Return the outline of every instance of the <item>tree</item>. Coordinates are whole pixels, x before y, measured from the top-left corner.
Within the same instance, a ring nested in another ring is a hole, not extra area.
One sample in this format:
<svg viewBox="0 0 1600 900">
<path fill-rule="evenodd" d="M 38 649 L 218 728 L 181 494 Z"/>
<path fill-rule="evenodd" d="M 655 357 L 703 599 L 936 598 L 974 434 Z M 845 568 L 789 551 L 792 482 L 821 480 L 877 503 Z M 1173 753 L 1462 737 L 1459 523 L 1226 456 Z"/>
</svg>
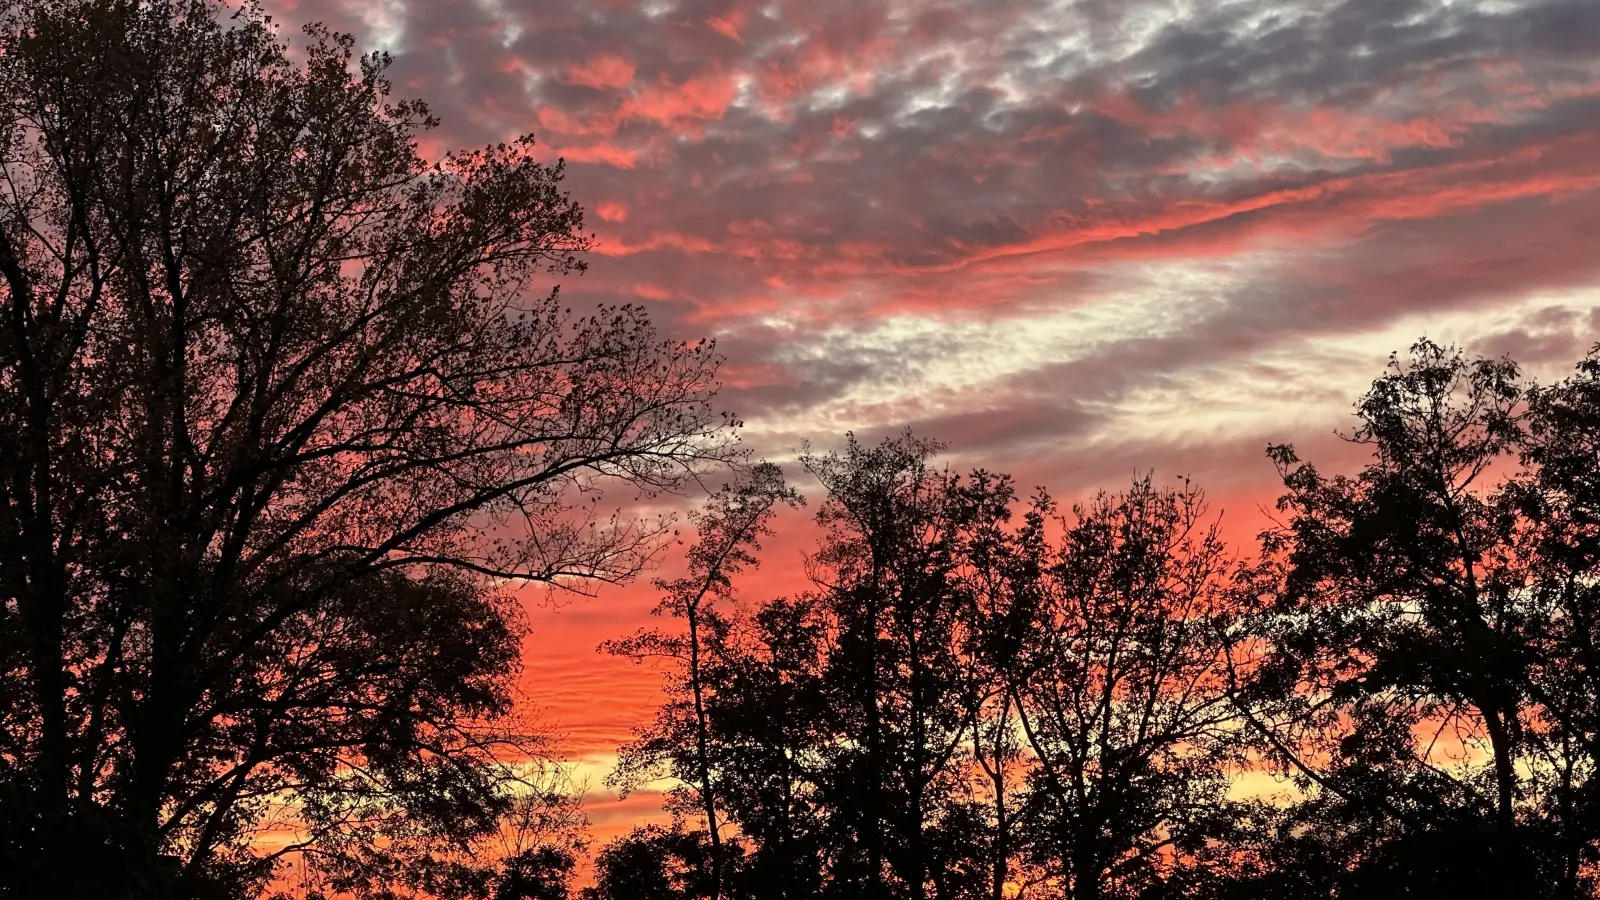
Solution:
<svg viewBox="0 0 1600 900">
<path fill-rule="evenodd" d="M 1009 685 L 1032 758 L 1028 812 L 1033 821 L 1033 848 L 1072 900 L 1133 896 L 1157 889 L 1176 861 L 1198 852 L 1225 827 L 1231 804 L 1226 799 L 1237 715 L 1228 700 L 1223 634 L 1228 625 L 1232 562 L 1197 488 L 1159 488 L 1143 477 L 1120 495 L 1102 494 L 1075 509 L 1059 550 L 1038 569 L 1041 579 Z"/>
<path fill-rule="evenodd" d="M 577 861 L 571 853 L 556 847 L 541 846 L 520 853 L 505 860 L 493 891 L 493 900 L 567 900 L 570 895 L 570 878 Z"/>
<path fill-rule="evenodd" d="M 1009 481 L 976 474 L 970 480 L 932 467 L 939 445 L 908 433 L 867 448 L 849 435 L 844 452 L 804 456 L 801 462 L 828 492 L 816 516 L 825 533 L 808 569 L 832 637 L 824 652 L 824 683 L 835 720 L 818 786 L 838 833 L 832 877 L 839 883 L 870 896 L 924 897 L 949 891 L 942 882 L 983 863 L 966 857 L 973 844 L 944 840 L 945 833 L 969 813 L 969 727 L 979 700 L 963 666 L 963 625 L 971 605 L 963 572 L 968 544 L 1008 516 L 1013 493 Z M 960 851 L 962 858 L 943 857 L 940 849 Z"/>
<path fill-rule="evenodd" d="M 831 808 L 824 803 L 818 778 L 832 745 L 836 716 L 830 705 L 823 674 L 830 628 L 819 604 L 810 597 L 765 600 L 755 609 L 732 620 L 730 630 L 712 646 L 717 681 L 716 702 L 711 711 L 712 738 L 719 752 L 726 808 L 751 849 L 746 871 L 757 897 L 784 900 L 822 896 L 827 885 L 828 862 L 835 848 L 830 828 Z"/>
<path fill-rule="evenodd" d="M 1528 748 L 1530 638 L 1539 628 L 1540 613 L 1528 588 L 1529 558 L 1518 547 L 1519 519 L 1503 486 L 1522 436 L 1518 412 L 1524 393 L 1515 364 L 1499 360 L 1469 360 L 1459 353 L 1422 340 L 1361 398 L 1353 441 L 1371 447 L 1374 457 L 1355 478 L 1327 477 L 1283 446 L 1270 449 L 1288 491 L 1278 503 L 1287 520 L 1263 537 L 1272 567 L 1259 592 L 1270 600 L 1257 633 L 1269 649 L 1255 664 L 1241 697 L 1259 734 L 1279 760 L 1319 794 L 1325 811 L 1343 811 L 1344 823 L 1370 849 L 1356 861 L 1384 859 L 1402 844 L 1452 847 L 1448 853 L 1402 850 L 1385 879 L 1421 890 L 1471 889 L 1486 883 L 1511 896 L 1535 884 L 1524 825 L 1532 796 L 1518 767 Z"/>
<path fill-rule="evenodd" d="M 666 768 L 693 797 L 676 796 L 678 812 L 691 808 L 703 815 L 710 848 L 710 900 L 719 900 L 725 880 L 718 806 L 722 760 L 713 747 L 710 706 L 719 700 L 711 695 L 732 673 L 716 672 L 724 677 L 708 679 L 707 640 L 725 643 L 728 622 L 714 604 L 733 599 L 733 578 L 757 561 L 760 537 L 771 533 L 771 521 L 781 505 L 799 506 L 801 495 L 785 486 L 780 468 L 766 463 L 755 466 L 741 482 L 725 487 L 711 498 L 695 521 L 699 538 L 687 554 L 687 576 L 655 583 L 666 594 L 653 612 L 683 620 L 685 630 L 681 634 L 645 629 L 631 638 L 601 645 L 605 651 L 635 659 L 664 658 L 676 661 L 681 667 L 669 676 L 666 704 L 659 708 L 653 725 L 642 730 L 637 740 L 622 749 L 618 768 L 610 780 L 627 791 L 658 778 Z"/>
<path fill-rule="evenodd" d="M 531 139 L 424 161 L 414 137 L 434 123 L 421 103 L 390 99 L 383 56 L 354 57 L 351 40 L 314 27 L 292 57 L 255 9 L 229 19 L 214 0 L 48 0 L 8 7 L 0 24 L 0 167 L 0 431 L 0 679 L 0 880 L 15 896 L 45 878 L 59 894 L 97 896 L 247 891 L 295 853 L 345 891 L 482 890 L 468 852 L 517 797 L 515 756 L 529 748 L 508 716 L 521 627 L 504 585 L 629 579 L 653 554 L 663 526 L 601 516 L 601 489 L 615 482 L 645 493 L 671 489 L 731 452 L 725 420 L 710 408 L 717 358 L 711 346 L 664 343 L 636 308 L 574 317 L 539 280 L 582 270 L 582 210 L 561 190 L 562 170 L 534 160 Z M 252 836 L 288 815 L 298 835 L 285 846 L 255 848 Z"/>
<path fill-rule="evenodd" d="M 1031 499 L 1020 528 L 1009 528 L 1009 511 L 997 508 L 980 522 L 965 545 L 960 575 L 965 586 L 960 655 L 966 684 L 971 755 L 982 775 L 983 786 L 978 793 L 989 808 L 976 822 L 983 839 L 970 842 L 988 862 L 987 894 L 991 900 L 1004 900 L 1021 885 L 1050 878 L 1040 870 L 1024 872 L 1024 851 L 1030 832 L 1026 818 L 1026 776 L 1031 763 L 1026 754 L 1025 720 L 1018 701 L 1019 662 L 1033 632 L 1048 582 L 1046 574 L 1054 560 L 1045 533 L 1055 504 L 1042 490 Z M 967 488 L 971 496 L 1010 499 L 1009 480 L 980 471 L 975 473 Z"/>
<path fill-rule="evenodd" d="M 1545 882 L 1553 886 L 1552 896 L 1589 897 L 1600 887 L 1600 669 L 1600 346 L 1595 346 L 1567 380 L 1529 389 L 1520 455 L 1523 471 L 1508 488 L 1508 503 L 1519 514 L 1518 553 L 1526 560 L 1528 607 L 1536 614 L 1529 632 L 1528 692 L 1537 709 L 1527 720 L 1526 738 L 1535 760 L 1527 769 L 1534 781 L 1534 793 L 1544 801 L 1532 826 L 1542 836 L 1535 849 Z"/>
<path fill-rule="evenodd" d="M 714 866 L 710 857 L 712 852 L 708 831 L 643 826 L 607 844 L 597 857 L 595 884 L 580 893 L 581 900 L 693 900 L 710 896 L 712 891 L 721 888 L 713 886 L 714 872 L 736 869 L 737 858 L 727 859 L 732 865 Z M 740 850 L 733 842 L 723 852 Z"/>
</svg>

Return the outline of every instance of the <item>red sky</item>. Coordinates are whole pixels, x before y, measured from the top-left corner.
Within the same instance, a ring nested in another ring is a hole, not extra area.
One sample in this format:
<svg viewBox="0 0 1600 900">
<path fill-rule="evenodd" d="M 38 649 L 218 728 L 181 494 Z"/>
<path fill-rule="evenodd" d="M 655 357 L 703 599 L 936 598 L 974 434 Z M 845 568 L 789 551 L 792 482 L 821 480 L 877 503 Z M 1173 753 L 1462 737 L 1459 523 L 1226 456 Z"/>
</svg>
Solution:
<svg viewBox="0 0 1600 900">
<path fill-rule="evenodd" d="M 802 440 L 829 447 L 848 429 L 870 438 L 909 426 L 950 443 L 952 463 L 1008 471 L 1065 499 L 1124 482 L 1136 471 L 1193 476 L 1244 535 L 1275 494 L 1265 443 L 1292 440 L 1320 463 L 1354 460 L 1332 435 L 1389 353 L 1424 335 L 1556 375 L 1600 336 L 1600 11 L 1594 0 L 948 0 L 279 0 L 267 8 L 290 26 L 319 19 L 393 55 L 396 93 L 426 99 L 443 121 L 429 148 L 466 147 L 533 132 L 552 159 L 560 155 L 601 245 L 588 274 L 562 285 L 573 303 L 642 302 L 671 336 L 715 336 L 727 356 L 725 404 L 746 419 L 745 443 L 776 461 L 790 460 Z M 602 836 L 651 813 L 652 796 L 620 803 L 599 784 L 611 753 L 654 703 L 654 675 L 595 653 L 595 644 L 643 625 L 653 596 L 642 587 L 534 610 L 526 683 L 595 789 L 587 808 Z M 807 536 L 803 516 L 790 517 L 746 594 L 791 591 Z"/>
</svg>

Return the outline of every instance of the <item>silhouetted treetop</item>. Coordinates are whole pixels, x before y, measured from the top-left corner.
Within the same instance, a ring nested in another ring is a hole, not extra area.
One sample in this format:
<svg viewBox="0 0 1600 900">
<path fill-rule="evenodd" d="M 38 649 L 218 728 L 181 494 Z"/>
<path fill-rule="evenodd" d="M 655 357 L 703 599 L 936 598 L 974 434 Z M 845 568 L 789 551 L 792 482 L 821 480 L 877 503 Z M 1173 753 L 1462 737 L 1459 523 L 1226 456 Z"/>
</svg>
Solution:
<svg viewBox="0 0 1600 900">
<path fill-rule="evenodd" d="M 658 550 L 664 526 L 606 514 L 602 489 L 622 483 L 631 495 L 673 489 L 730 456 L 729 420 L 711 407 L 718 358 L 710 345 L 663 341 L 641 310 L 624 307 L 578 316 L 563 308 L 549 280 L 583 269 L 582 210 L 562 189 L 563 168 L 536 161 L 530 139 L 424 160 L 415 137 L 434 123 L 422 103 L 392 99 L 383 55 L 355 56 L 351 39 L 312 26 L 292 56 L 255 8 L 234 13 L 213 0 L 51 0 L 7 7 L 0 21 L 0 307 L 0 655 L 0 773 L 6 883 L 48 876 L 63 895 L 259 887 L 286 854 L 296 854 L 342 890 L 430 891 L 470 880 L 473 841 L 493 831 L 521 776 L 508 762 L 531 743 L 507 718 L 520 629 L 504 584 L 627 580 Z M 254 847 L 251 835 L 291 812 L 300 834 L 286 846 Z M 65 866 L 87 852 L 104 865 Z"/>
<path fill-rule="evenodd" d="M 816 546 L 787 596 L 752 598 L 616 646 L 657 653 L 667 662 L 668 695 L 652 726 L 622 752 L 621 778 L 668 778 L 673 829 L 639 829 L 602 852 L 594 900 L 622 900 L 636 884 L 663 897 L 1062 898 L 1066 900 L 1374 900 L 1399 896 L 1594 897 L 1600 886 L 1600 393 L 1600 347 L 1567 379 L 1540 385 L 1507 360 L 1484 360 L 1424 340 L 1393 360 L 1358 403 L 1347 439 L 1370 454 L 1354 473 L 1327 473 L 1282 444 L 1268 448 L 1286 489 L 1258 551 L 1228 547 L 1200 488 L 1141 477 L 1120 491 L 1096 493 L 1062 513 L 1044 490 L 1022 501 L 1007 477 L 981 469 L 960 476 L 938 462 L 939 443 L 906 433 L 869 446 L 847 435 L 839 452 L 802 454 L 800 465 L 819 487 Z"/>
</svg>

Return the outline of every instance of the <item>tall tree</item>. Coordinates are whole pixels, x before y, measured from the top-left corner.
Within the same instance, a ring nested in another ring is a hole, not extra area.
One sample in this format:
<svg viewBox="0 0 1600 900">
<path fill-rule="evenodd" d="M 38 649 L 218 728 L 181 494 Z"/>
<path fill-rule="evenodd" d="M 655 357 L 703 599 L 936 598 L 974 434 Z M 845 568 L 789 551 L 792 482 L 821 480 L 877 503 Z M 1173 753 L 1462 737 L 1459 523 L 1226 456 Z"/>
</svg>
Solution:
<svg viewBox="0 0 1600 900">
<path fill-rule="evenodd" d="M 637 740 L 622 749 L 618 768 L 609 780 L 627 791 L 660 777 L 666 768 L 693 797 L 678 796 L 678 808 L 691 808 L 703 816 L 710 847 L 710 898 L 720 900 L 725 878 L 718 800 L 722 763 L 713 745 L 710 705 L 717 701 L 711 695 L 732 673 L 714 669 L 717 660 L 708 660 L 708 640 L 721 644 L 726 640 L 727 621 L 714 604 L 733 600 L 734 577 L 756 563 L 761 537 L 770 533 L 772 519 L 782 505 L 799 506 L 800 494 L 786 487 L 779 467 L 764 463 L 753 467 L 744 479 L 717 492 L 695 520 L 699 537 L 687 554 L 687 575 L 655 583 L 665 594 L 653 613 L 683 620 L 682 632 L 646 629 L 630 638 L 601 645 L 605 651 L 635 659 L 666 658 L 678 664 L 667 685 L 667 703 L 659 708 L 654 723 L 641 731 Z M 723 677 L 708 679 L 708 668 Z"/>
<path fill-rule="evenodd" d="M 1532 758 L 1525 766 L 1541 808 L 1532 824 L 1541 837 L 1534 850 L 1553 895 L 1577 898 L 1600 891 L 1600 676 L 1600 349 L 1598 345 L 1579 363 L 1573 376 L 1549 386 L 1534 386 L 1529 392 L 1519 458 L 1524 470 L 1508 489 L 1509 504 L 1519 515 L 1517 552 L 1525 561 L 1529 612 L 1528 693 L 1536 708 L 1526 723 L 1526 741 Z"/>
<path fill-rule="evenodd" d="M 1103 494 L 1074 509 L 1075 517 L 1063 524 L 1064 542 L 1041 572 L 1043 582 L 1012 678 L 1020 725 L 1032 754 L 1030 813 L 1035 822 L 1034 847 L 1072 900 L 1130 896 L 1155 889 L 1171 872 L 1173 860 L 1195 852 L 1220 831 L 1227 813 L 1228 767 L 1238 717 L 1228 700 L 1223 634 L 1227 626 L 1232 562 L 1199 491 L 1190 485 L 1159 489 L 1146 477 L 1121 494 Z"/>
<path fill-rule="evenodd" d="M 1005 479 L 974 478 L 978 491 L 960 477 L 934 468 L 938 445 L 908 433 L 868 448 L 849 435 L 844 452 L 805 456 L 802 462 L 827 491 L 816 518 L 825 535 L 809 566 L 834 637 L 825 662 L 825 677 L 838 728 L 823 782 L 838 824 L 849 836 L 834 877 L 874 896 L 904 896 L 920 900 L 961 867 L 937 851 L 961 846 L 938 838 L 968 793 L 968 728 L 975 699 L 963 674 L 961 624 L 969 607 L 960 570 L 971 536 L 992 520 L 1008 516 L 1012 490 Z"/>
<path fill-rule="evenodd" d="M 1515 365 L 1505 360 L 1470 360 L 1458 352 L 1422 340 L 1405 359 L 1397 357 L 1358 405 L 1354 441 L 1371 449 L 1372 459 L 1355 478 L 1324 475 L 1283 446 L 1271 448 L 1288 490 L 1278 504 L 1286 520 L 1264 538 L 1277 583 L 1260 587 L 1271 599 L 1261 636 L 1270 650 L 1256 665 L 1244 697 L 1252 723 L 1276 755 L 1354 825 L 1366 821 L 1369 845 L 1379 847 L 1389 833 L 1412 844 L 1389 878 L 1422 889 L 1465 889 L 1488 882 L 1508 896 L 1530 890 L 1534 882 L 1522 825 L 1527 785 L 1518 764 L 1528 746 L 1530 638 L 1540 618 L 1528 588 L 1528 557 L 1518 550 L 1518 517 L 1502 486 L 1515 467 L 1523 389 Z M 1428 850 L 1443 834 L 1455 848 L 1447 855 Z"/>
<path fill-rule="evenodd" d="M 1017 690 L 1023 653 L 1037 620 L 1054 555 L 1046 536 L 1055 503 L 1042 490 L 1033 497 L 1018 529 L 1010 527 L 1009 510 L 997 509 L 978 523 L 963 550 L 960 574 L 965 586 L 960 642 L 969 720 L 969 746 L 984 783 L 978 793 L 988 804 L 981 826 L 987 837 L 988 897 L 992 900 L 1004 900 L 1030 877 L 1021 870 L 1027 833 L 1025 781 L 1030 762 L 1026 755 L 1026 738 Z M 974 474 L 967 489 L 974 497 L 1009 498 L 1009 490 L 998 494 L 990 486 L 1009 482 L 981 471 Z"/>
<path fill-rule="evenodd" d="M 0 645 L 6 690 L 0 696 L 0 882 L 15 895 L 44 880 L 60 895 L 147 895 L 260 885 L 285 855 L 297 852 L 346 891 L 472 884 L 458 850 L 491 833 L 515 793 L 509 683 L 518 659 L 515 606 L 497 584 L 628 579 L 652 555 L 661 527 L 599 517 L 598 492 L 610 480 L 661 491 L 728 453 L 725 423 L 709 406 L 717 359 L 710 346 L 663 343 L 634 308 L 575 318 L 538 281 L 582 269 L 582 211 L 561 189 L 562 170 L 535 161 L 531 139 L 424 161 L 414 138 L 433 123 L 423 104 L 390 99 L 383 56 L 355 57 L 350 40 L 313 27 L 292 56 L 256 10 L 232 16 L 214 0 L 44 0 L 7 7 L 0 21 L 0 307 Z M 289 810 L 298 826 L 288 846 L 255 848 L 252 835 Z"/>
</svg>

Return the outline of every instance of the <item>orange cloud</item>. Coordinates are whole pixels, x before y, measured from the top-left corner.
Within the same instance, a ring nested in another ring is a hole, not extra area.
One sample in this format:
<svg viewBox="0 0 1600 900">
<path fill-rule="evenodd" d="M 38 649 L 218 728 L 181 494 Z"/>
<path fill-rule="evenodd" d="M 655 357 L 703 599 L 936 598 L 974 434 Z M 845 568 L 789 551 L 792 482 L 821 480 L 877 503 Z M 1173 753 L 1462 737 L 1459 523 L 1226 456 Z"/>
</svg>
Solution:
<svg viewBox="0 0 1600 900">
<path fill-rule="evenodd" d="M 622 57 L 606 54 L 601 54 L 568 69 L 565 79 L 567 83 L 601 89 L 615 89 L 627 86 L 634 80 L 635 68 L 633 64 Z"/>
<path fill-rule="evenodd" d="M 639 282 L 634 284 L 632 290 L 633 294 L 644 299 L 661 301 L 669 299 L 673 296 L 668 290 L 658 285 L 646 282 Z"/>
<path fill-rule="evenodd" d="M 632 169 L 637 165 L 639 153 L 634 150 L 605 144 L 586 146 L 574 146 L 561 148 L 561 156 L 571 162 L 585 163 L 610 166 L 621 169 Z"/>
<path fill-rule="evenodd" d="M 682 119 L 720 119 L 736 96 L 737 88 L 733 75 L 713 68 L 678 84 L 663 81 L 647 86 L 623 103 L 622 114 L 625 118 L 641 118 L 665 124 L 671 124 Z"/>
<path fill-rule="evenodd" d="M 708 27 L 727 38 L 742 44 L 743 40 L 739 31 L 744 19 L 742 11 L 734 10 L 724 17 L 713 17 L 706 20 Z"/>
</svg>

